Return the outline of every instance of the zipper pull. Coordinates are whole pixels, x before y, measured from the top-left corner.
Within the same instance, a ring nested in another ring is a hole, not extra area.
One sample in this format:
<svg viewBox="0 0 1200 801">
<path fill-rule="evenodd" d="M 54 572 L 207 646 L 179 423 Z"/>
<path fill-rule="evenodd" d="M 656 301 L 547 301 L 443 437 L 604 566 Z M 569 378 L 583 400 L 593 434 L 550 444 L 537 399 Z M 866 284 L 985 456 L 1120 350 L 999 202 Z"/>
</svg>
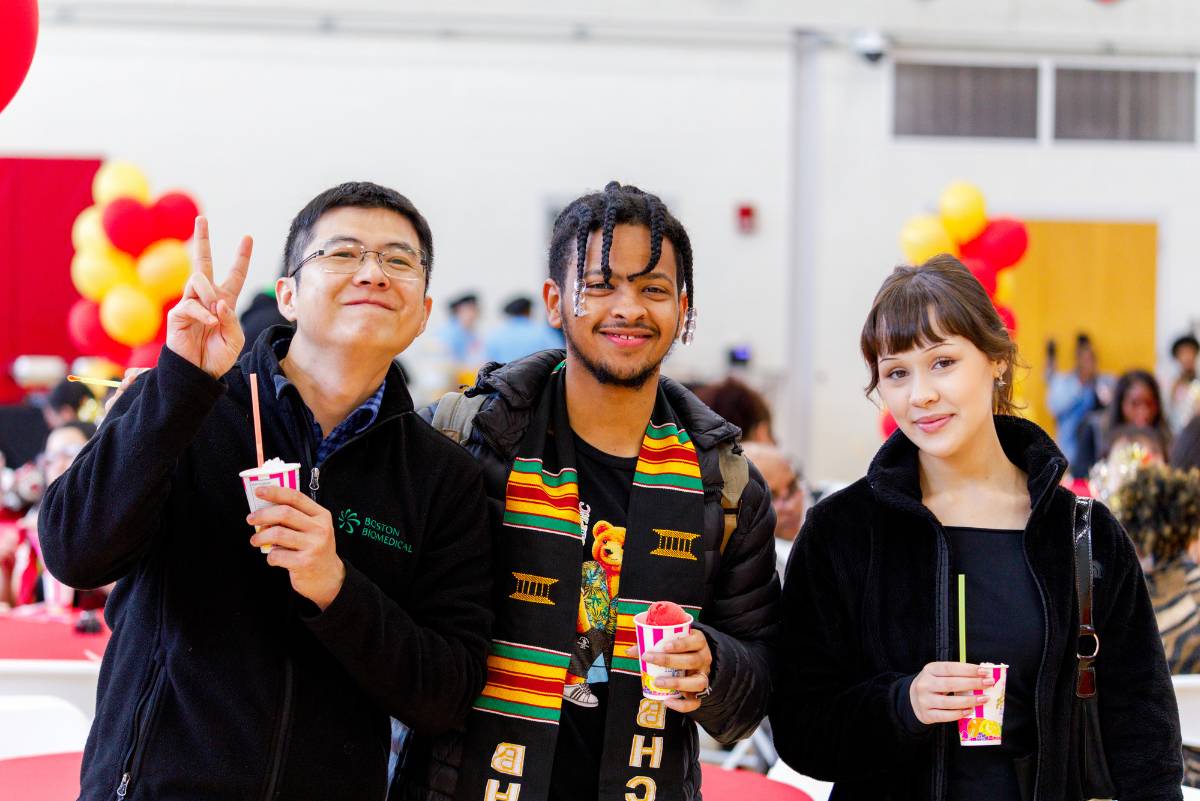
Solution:
<svg viewBox="0 0 1200 801">
<path fill-rule="evenodd" d="M 319 490 L 319 484 L 320 468 L 314 466 L 310 472 L 310 476 L 309 489 L 311 497 L 315 500 L 317 491 Z"/>
<path fill-rule="evenodd" d="M 127 772 L 122 775 L 120 783 L 116 791 L 117 797 L 123 799 L 126 795 L 131 776 L 129 772 Z"/>
</svg>

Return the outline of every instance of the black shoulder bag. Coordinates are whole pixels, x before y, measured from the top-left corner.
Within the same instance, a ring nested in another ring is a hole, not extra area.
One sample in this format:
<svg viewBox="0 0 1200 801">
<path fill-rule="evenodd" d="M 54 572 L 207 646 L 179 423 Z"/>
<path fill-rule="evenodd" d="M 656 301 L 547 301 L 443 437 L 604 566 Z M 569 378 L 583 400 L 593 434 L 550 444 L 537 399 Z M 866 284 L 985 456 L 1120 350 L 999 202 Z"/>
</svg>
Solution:
<svg viewBox="0 0 1200 801">
<path fill-rule="evenodd" d="M 1092 531 L 1091 522 L 1093 502 L 1091 498 L 1075 498 L 1073 533 L 1074 545 L 1075 584 L 1079 610 L 1079 624 L 1077 648 L 1078 664 L 1072 718 L 1072 737 L 1075 763 L 1083 799 L 1113 799 L 1116 793 L 1109 771 L 1102 739 L 1095 665 L 1100 649 L 1100 639 L 1093 624 L 1092 604 L 1093 596 L 1092 549 Z"/>
</svg>

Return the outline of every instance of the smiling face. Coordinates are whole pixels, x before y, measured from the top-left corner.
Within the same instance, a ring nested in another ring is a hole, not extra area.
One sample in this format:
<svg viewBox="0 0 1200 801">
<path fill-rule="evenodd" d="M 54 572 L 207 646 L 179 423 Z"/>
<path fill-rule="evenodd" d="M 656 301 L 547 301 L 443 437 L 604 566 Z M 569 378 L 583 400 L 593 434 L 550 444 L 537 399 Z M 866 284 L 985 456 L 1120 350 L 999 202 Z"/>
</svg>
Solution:
<svg viewBox="0 0 1200 801">
<path fill-rule="evenodd" d="M 550 324 L 564 330 L 569 356 L 578 362 L 600 383 L 636 389 L 655 376 L 681 330 L 688 305 L 687 295 L 681 295 L 677 277 L 675 249 L 669 239 L 664 238 L 659 259 L 649 272 L 644 272 L 650 257 L 650 230 L 641 225 L 617 225 L 614 230 L 610 253 L 611 279 L 605 282 L 601 268 L 602 236 L 592 236 L 588 245 L 585 270 L 584 313 L 576 318 L 572 308 L 572 290 L 548 278 L 543 293 Z"/>
<path fill-rule="evenodd" d="M 1006 363 L 993 361 L 970 341 L 962 336 L 948 336 L 929 342 L 919 343 L 905 352 L 882 354 L 877 362 L 880 378 L 878 390 L 883 401 L 903 432 L 922 452 L 943 459 L 955 456 L 991 426 L 995 402 L 995 382 L 1005 373 Z"/>
<path fill-rule="evenodd" d="M 284 317 L 297 323 L 297 334 L 318 347 L 353 348 L 387 354 L 390 358 L 406 349 L 425 328 L 431 306 L 424 277 L 414 281 L 401 280 L 385 274 L 374 254 L 368 254 L 354 273 L 334 273 L 322 269 L 319 260 L 307 262 L 301 269 L 302 276 L 278 279 L 277 290 L 279 308 Z M 407 217 L 389 209 L 377 208 L 337 207 L 323 214 L 313 227 L 305 256 L 331 241 L 359 242 L 369 251 L 384 252 L 403 246 L 418 252 L 420 243 L 416 230 Z"/>
<path fill-rule="evenodd" d="M 1157 398 L 1153 389 L 1143 381 L 1133 381 L 1121 400 L 1121 414 L 1124 420 L 1133 425 L 1141 427 L 1149 427 L 1155 425 L 1159 415 L 1159 407 Z"/>
</svg>

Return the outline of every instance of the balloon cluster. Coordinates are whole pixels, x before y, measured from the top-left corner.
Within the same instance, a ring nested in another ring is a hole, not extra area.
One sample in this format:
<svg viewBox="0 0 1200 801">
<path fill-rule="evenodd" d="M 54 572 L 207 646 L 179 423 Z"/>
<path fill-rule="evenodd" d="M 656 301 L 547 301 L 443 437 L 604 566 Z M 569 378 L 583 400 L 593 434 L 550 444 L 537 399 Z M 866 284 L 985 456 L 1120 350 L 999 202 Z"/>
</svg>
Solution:
<svg viewBox="0 0 1200 801">
<path fill-rule="evenodd" d="M 1011 268 L 1016 267 L 1028 248 L 1028 232 L 1023 222 L 1009 218 L 988 219 L 983 195 L 979 188 L 967 182 L 955 182 L 946 187 L 940 198 L 938 215 L 924 215 L 911 218 L 902 228 L 900 241 L 905 257 L 913 264 L 919 264 L 938 254 L 947 253 L 956 256 L 980 282 L 1012 335 L 1016 334 L 1016 317 L 1007 303 L 1011 301 Z"/>
<path fill-rule="evenodd" d="M 138 168 L 124 161 L 108 161 L 99 169 L 92 184 L 94 205 L 80 213 L 71 229 L 75 253 L 71 266 L 71 278 L 82 298 L 70 308 L 67 324 L 72 341 L 81 351 L 132 367 L 154 366 L 165 336 L 165 315 L 180 296 L 192 268 L 185 242 L 191 238 L 198 207 L 192 198 L 181 192 L 167 192 L 150 204 L 149 182 Z"/>
<path fill-rule="evenodd" d="M 988 218 L 983 194 L 975 185 L 965 182 L 955 182 L 945 188 L 939 200 L 939 214 L 921 215 L 908 220 L 901 231 L 900 244 L 906 259 L 916 266 L 939 254 L 947 253 L 957 257 L 983 286 L 1011 336 L 1015 338 L 1017 330 L 1017 319 L 1010 305 L 1012 299 L 1014 270 L 1028 248 L 1028 232 L 1023 222 L 1010 218 Z M 885 438 L 897 429 L 895 422 L 886 411 L 880 425 Z"/>
</svg>

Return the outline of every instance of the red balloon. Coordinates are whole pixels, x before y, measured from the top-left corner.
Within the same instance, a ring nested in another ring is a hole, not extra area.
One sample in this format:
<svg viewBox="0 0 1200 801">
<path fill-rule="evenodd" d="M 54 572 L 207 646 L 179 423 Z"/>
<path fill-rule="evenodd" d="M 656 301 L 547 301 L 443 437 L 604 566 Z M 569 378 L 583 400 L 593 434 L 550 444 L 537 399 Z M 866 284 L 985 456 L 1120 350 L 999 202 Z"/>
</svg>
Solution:
<svg viewBox="0 0 1200 801">
<path fill-rule="evenodd" d="M 999 218 L 989 222 L 980 235 L 959 247 L 962 258 L 981 259 L 998 272 L 1015 264 L 1021 259 L 1028 247 L 1028 234 L 1025 224 L 1017 220 L 1006 218 Z"/>
<path fill-rule="evenodd" d="M 102 219 L 104 228 L 110 242 L 117 248 L 136 258 L 151 244 L 157 240 L 154 223 L 154 218 L 149 208 L 134 198 L 125 197 L 113 200 L 105 207 Z"/>
<path fill-rule="evenodd" d="M 981 284 L 990 298 L 994 296 L 997 288 L 997 271 L 987 262 L 977 258 L 963 258 L 962 262 Z"/>
<path fill-rule="evenodd" d="M 133 349 L 130 353 L 126 367 L 130 368 L 141 367 L 151 368 L 156 366 L 161 350 L 163 343 L 155 341 L 150 343 L 145 344 Z"/>
<path fill-rule="evenodd" d="M 100 321 L 99 304 L 82 298 L 74 303 L 68 313 L 67 326 L 69 335 L 74 345 L 85 355 L 101 356 L 119 364 L 124 363 L 131 353 L 129 348 L 111 339 L 104 331 Z"/>
<path fill-rule="evenodd" d="M 170 192 L 164 194 L 156 201 L 151 210 L 154 220 L 155 239 L 170 238 L 186 241 L 192 238 L 196 218 L 199 214 L 199 208 L 192 198 L 181 192 Z"/>
<path fill-rule="evenodd" d="M 995 304 L 995 308 L 1009 333 L 1010 337 L 1015 339 L 1017 332 L 1017 320 L 1014 312 L 1009 308 L 1003 305 Z"/>
<path fill-rule="evenodd" d="M 884 410 L 880 420 L 881 431 L 884 439 L 889 438 L 899 427 L 889 410 Z"/>
<path fill-rule="evenodd" d="M 39 26 L 37 0 L 4 0 L 0 5 L 0 112 L 4 109 L 15 95 L 26 77 L 34 55 Z"/>
</svg>

